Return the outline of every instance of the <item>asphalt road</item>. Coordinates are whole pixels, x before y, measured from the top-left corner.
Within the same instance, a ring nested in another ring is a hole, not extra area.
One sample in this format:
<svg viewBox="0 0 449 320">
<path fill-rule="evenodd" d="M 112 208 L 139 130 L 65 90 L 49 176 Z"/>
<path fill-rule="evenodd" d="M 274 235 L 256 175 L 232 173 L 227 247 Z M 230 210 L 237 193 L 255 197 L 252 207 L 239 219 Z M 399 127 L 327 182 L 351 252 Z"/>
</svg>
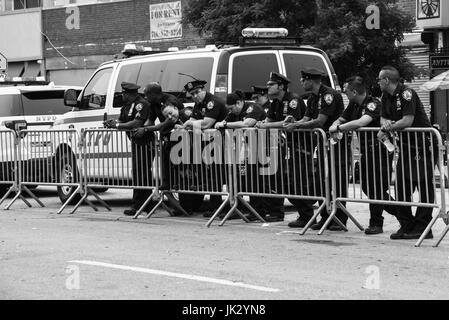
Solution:
<svg viewBox="0 0 449 320">
<path fill-rule="evenodd" d="M 129 203 L 131 192 L 126 190 L 110 190 L 101 196 L 114 208 L 109 212 L 101 208 L 98 213 L 84 205 L 74 214 L 55 214 L 60 204 L 52 189 L 38 188 L 36 192 L 45 204 L 45 208 L 28 208 L 19 200 L 8 210 L 0 210 L 0 299 L 152 299 L 163 300 L 220 299 L 235 300 L 258 299 L 264 300 L 317 299 L 448 299 L 449 241 L 445 239 L 437 248 L 432 247 L 434 240 L 426 240 L 420 248 L 414 248 L 414 240 L 391 241 L 388 236 L 399 227 L 394 218 L 385 214 L 385 233 L 368 237 L 348 221 L 349 232 L 326 232 L 320 236 L 311 230 L 301 237 L 296 230 L 286 227 L 297 215 L 289 211 L 284 222 L 272 223 L 264 225 L 258 222 L 246 223 L 241 220 L 228 221 L 222 228 L 216 222 L 209 228 L 205 227 L 206 219 L 199 215 L 188 217 L 171 217 L 162 209 L 149 219 L 141 217 L 135 220 L 121 214 Z M 368 222 L 368 212 L 366 204 L 347 204 L 348 209 L 365 227 Z M 443 230 L 444 224 L 440 219 L 433 230 L 435 236 Z"/>
</svg>

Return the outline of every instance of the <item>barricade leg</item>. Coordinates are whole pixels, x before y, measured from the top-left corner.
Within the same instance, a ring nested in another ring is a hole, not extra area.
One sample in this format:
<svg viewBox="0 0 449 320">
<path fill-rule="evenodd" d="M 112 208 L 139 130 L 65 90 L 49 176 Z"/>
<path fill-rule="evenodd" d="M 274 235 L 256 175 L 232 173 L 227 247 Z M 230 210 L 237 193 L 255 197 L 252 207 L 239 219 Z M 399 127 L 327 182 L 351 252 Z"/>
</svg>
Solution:
<svg viewBox="0 0 449 320">
<path fill-rule="evenodd" d="M 13 187 L 12 185 L 5 194 L 0 201 L 0 206 L 7 198 L 15 189 L 14 185 Z"/>
<path fill-rule="evenodd" d="M 152 199 L 154 197 L 156 190 L 154 190 L 154 191 L 144 202 L 136 212 L 136 213 L 133 217 L 133 219 L 136 219 L 141 213 L 147 205 Z"/>
<path fill-rule="evenodd" d="M 237 200 L 241 202 L 248 210 L 258 218 L 258 220 L 262 221 L 264 223 L 266 222 L 258 213 L 253 207 L 240 196 L 237 196 Z M 249 220 L 248 221 L 249 223 Z"/>
<path fill-rule="evenodd" d="M 306 234 L 305 233 L 311 226 L 316 220 L 320 214 L 321 210 L 323 210 L 326 205 L 326 202 L 323 202 L 314 214 L 311 219 L 307 222 L 306 226 L 304 226 L 303 230 L 298 234 L 302 235 Z"/>
<path fill-rule="evenodd" d="M 226 221 L 234 214 L 236 213 L 246 222 L 250 222 L 237 207 L 238 206 L 238 202 L 236 199 L 232 207 L 221 221 L 219 224 L 219 226 L 223 226 Z M 213 215 L 215 216 L 220 212 L 223 206 L 224 208 L 224 204 L 222 204 L 216 214 Z M 212 221 L 212 218 L 211 219 Z"/>
<path fill-rule="evenodd" d="M 24 198 L 22 194 L 22 190 L 16 190 L 17 194 L 15 196 L 7 205 L 4 209 L 6 210 L 10 210 L 9 209 L 14 202 L 19 198 L 29 207 L 32 207 L 32 205 Z"/>
<path fill-rule="evenodd" d="M 34 194 L 35 193 L 32 193 L 30 189 L 23 185 L 22 187 L 30 196 L 31 197 L 42 207 L 46 207 L 45 206 Z"/>
<path fill-rule="evenodd" d="M 332 220 L 333 220 L 339 225 L 346 231 L 347 231 L 347 229 L 345 225 L 340 221 L 336 215 L 338 207 L 338 203 L 334 203 L 333 208 L 331 213 L 320 230 L 319 229 L 318 235 L 322 235 L 324 231 Z"/>
<path fill-rule="evenodd" d="M 443 231 L 434 244 L 433 247 L 437 247 L 449 231 L 449 225 L 447 225 Z"/>
<path fill-rule="evenodd" d="M 61 214 L 62 212 L 65 208 L 73 199 L 80 190 L 82 187 L 80 186 L 82 185 L 78 186 L 69 198 L 64 203 L 58 211 L 57 214 Z"/>
<path fill-rule="evenodd" d="M 440 214 L 435 215 L 432 219 L 430 223 L 429 223 L 424 231 L 421 235 L 417 242 L 415 243 L 415 247 L 419 247 L 422 243 L 425 238 L 430 231 L 433 226 L 438 219 L 440 216 L 441 218 L 441 211 Z M 443 211 L 443 209 L 440 210 Z M 443 213 L 444 215 L 444 212 Z"/>
</svg>

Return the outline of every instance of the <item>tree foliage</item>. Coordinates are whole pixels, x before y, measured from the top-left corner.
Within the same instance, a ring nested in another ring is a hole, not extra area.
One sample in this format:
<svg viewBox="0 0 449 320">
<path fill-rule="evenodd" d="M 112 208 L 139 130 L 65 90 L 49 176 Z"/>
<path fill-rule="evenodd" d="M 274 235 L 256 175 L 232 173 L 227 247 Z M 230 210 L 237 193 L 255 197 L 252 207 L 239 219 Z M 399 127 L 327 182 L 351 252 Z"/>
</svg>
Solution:
<svg viewBox="0 0 449 320">
<path fill-rule="evenodd" d="M 351 75 L 360 75 L 366 79 L 368 83 L 374 85 L 376 76 L 383 65 L 391 64 L 398 67 L 404 79 L 409 80 L 413 78 L 413 65 L 406 59 L 404 49 L 395 45 L 403 39 L 403 33 L 411 30 L 414 25 L 414 18 L 403 11 L 397 5 L 397 0 L 379 0 L 375 1 L 361 0 L 258 0 L 251 1 L 243 0 L 190 0 L 184 11 L 184 21 L 191 24 L 198 29 L 201 35 L 209 37 L 217 42 L 236 42 L 241 34 L 241 30 L 246 27 L 286 27 L 289 31 L 289 36 L 300 37 L 306 43 L 323 49 L 328 55 L 341 82 Z M 369 4 L 376 4 L 380 10 L 380 28 L 369 30 L 365 22 L 370 14 L 365 13 Z"/>
</svg>

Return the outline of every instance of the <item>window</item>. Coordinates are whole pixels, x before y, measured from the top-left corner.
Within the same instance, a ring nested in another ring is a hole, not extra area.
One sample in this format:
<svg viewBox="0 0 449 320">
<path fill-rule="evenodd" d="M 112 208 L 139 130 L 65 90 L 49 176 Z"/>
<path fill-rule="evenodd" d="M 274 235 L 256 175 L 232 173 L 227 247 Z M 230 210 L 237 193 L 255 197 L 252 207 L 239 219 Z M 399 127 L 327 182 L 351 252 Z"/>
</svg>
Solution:
<svg viewBox="0 0 449 320">
<path fill-rule="evenodd" d="M 43 7 L 44 9 L 49 8 L 59 7 L 71 5 L 73 4 L 78 5 L 87 5 L 101 3 L 115 2 L 124 1 L 130 1 L 128 0 L 43 0 Z"/>
<path fill-rule="evenodd" d="M 21 10 L 23 9 L 36 8 L 41 6 L 41 0 L 0 0 L 0 12 L 5 11 Z"/>
<path fill-rule="evenodd" d="M 137 83 L 137 80 L 142 64 L 138 63 L 140 64 L 135 64 L 125 65 L 121 67 L 117 80 L 115 88 L 115 93 L 121 93 L 122 91 L 121 84 L 122 82 L 126 82 Z M 143 86 L 141 85 L 140 91 L 144 90 L 143 89 Z"/>
<path fill-rule="evenodd" d="M 107 68 L 101 70 L 97 72 L 89 82 L 84 90 L 83 95 L 81 101 L 81 108 L 86 109 L 99 109 L 105 107 L 107 92 L 112 72 L 112 68 Z"/>
<path fill-rule="evenodd" d="M 325 62 L 322 56 L 313 54 L 303 53 L 297 52 L 299 53 L 285 53 L 281 56 L 283 57 L 286 70 L 286 76 L 292 81 L 289 85 L 289 91 L 294 92 L 302 96 L 305 92 L 300 82 L 301 76 L 301 71 L 307 68 L 315 68 L 327 72 Z M 330 86 L 329 74 L 328 77 L 323 80 L 323 84 Z"/>
<path fill-rule="evenodd" d="M 5 95 L 0 95 L 0 117 L 4 117 L 19 116 L 23 115 L 23 110 L 20 103 L 20 95 L 16 94 L 9 94 Z"/>
<path fill-rule="evenodd" d="M 55 91 L 47 91 L 25 92 L 22 95 L 22 100 L 24 112 L 24 115 L 45 115 L 62 114 L 70 110 L 64 105 L 64 90 L 59 90 Z"/>
<path fill-rule="evenodd" d="M 232 91 L 237 90 L 241 90 L 248 94 L 251 92 L 251 86 L 255 85 L 258 86 L 265 86 L 266 82 L 269 80 L 270 72 L 279 72 L 279 68 L 276 55 L 273 53 L 259 53 L 261 54 L 254 53 L 237 56 L 234 58 L 232 68 Z"/>
</svg>

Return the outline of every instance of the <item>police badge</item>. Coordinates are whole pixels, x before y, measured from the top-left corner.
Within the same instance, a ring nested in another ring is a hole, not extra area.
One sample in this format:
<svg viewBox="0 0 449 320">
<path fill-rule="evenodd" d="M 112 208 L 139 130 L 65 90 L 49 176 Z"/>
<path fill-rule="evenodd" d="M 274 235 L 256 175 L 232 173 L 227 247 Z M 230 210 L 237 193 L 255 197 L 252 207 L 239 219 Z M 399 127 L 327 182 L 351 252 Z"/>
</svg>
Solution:
<svg viewBox="0 0 449 320">
<path fill-rule="evenodd" d="M 368 103 L 367 108 L 369 111 L 373 111 L 376 110 L 376 104 L 372 102 L 370 103 Z"/>
<path fill-rule="evenodd" d="M 249 106 L 251 107 L 248 107 L 248 109 L 246 111 L 247 114 L 251 113 L 253 111 L 253 107 Z"/>
<path fill-rule="evenodd" d="M 292 99 L 289 104 L 290 108 L 292 109 L 296 109 L 298 104 L 297 99 Z"/>
<path fill-rule="evenodd" d="M 141 111 L 143 107 L 142 104 L 137 104 L 135 108 L 137 112 L 140 112 Z"/>
<path fill-rule="evenodd" d="M 210 110 L 213 109 L 214 105 L 214 102 L 213 101 L 210 101 L 209 103 L 208 101 L 207 108 L 208 109 Z"/>
<path fill-rule="evenodd" d="M 325 102 L 329 105 L 333 102 L 333 95 L 328 93 L 329 94 L 325 94 L 324 97 Z"/>
<path fill-rule="evenodd" d="M 402 96 L 405 100 L 410 101 L 412 97 L 412 92 L 408 89 L 407 89 L 403 91 Z"/>
</svg>

